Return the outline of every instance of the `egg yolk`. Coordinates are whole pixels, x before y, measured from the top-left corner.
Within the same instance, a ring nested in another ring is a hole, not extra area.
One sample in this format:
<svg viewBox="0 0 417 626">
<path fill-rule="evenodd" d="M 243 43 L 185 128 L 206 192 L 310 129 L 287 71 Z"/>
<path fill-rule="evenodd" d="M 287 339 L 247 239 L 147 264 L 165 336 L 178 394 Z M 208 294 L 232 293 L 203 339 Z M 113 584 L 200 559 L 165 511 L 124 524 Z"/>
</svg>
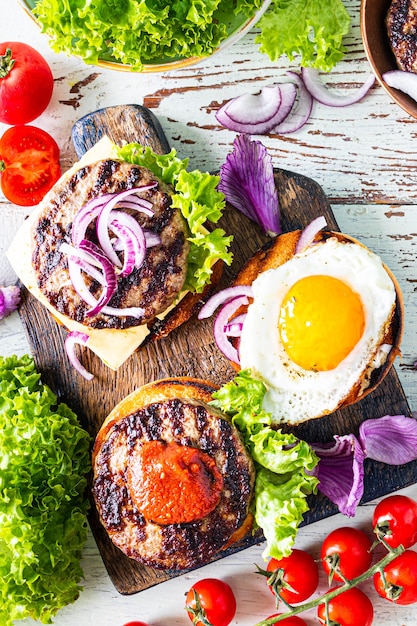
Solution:
<svg viewBox="0 0 417 626">
<path fill-rule="evenodd" d="M 365 324 L 365 316 L 362 302 L 358 294 L 342 281 L 334 277 L 323 275 L 314 275 L 300 279 L 289 289 L 281 305 L 278 323 L 281 339 L 287 354 L 295 363 L 306 370 L 315 371 L 325 371 L 334 369 L 351 352 L 362 336 Z"/>
</svg>

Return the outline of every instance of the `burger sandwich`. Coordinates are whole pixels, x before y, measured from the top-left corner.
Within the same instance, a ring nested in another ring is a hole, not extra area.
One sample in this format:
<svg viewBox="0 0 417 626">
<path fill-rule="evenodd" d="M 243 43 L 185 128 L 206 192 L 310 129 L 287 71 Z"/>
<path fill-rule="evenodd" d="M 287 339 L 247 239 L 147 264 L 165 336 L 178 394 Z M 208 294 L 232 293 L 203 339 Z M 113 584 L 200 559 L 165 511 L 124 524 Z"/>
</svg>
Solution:
<svg viewBox="0 0 417 626">
<path fill-rule="evenodd" d="M 120 148 L 105 137 L 59 180 L 19 230 L 8 252 L 12 266 L 29 291 L 45 305 L 56 319 L 69 330 L 66 345 L 70 357 L 84 376 L 91 377 L 75 359 L 74 343 L 85 343 L 112 369 L 117 369 L 140 345 L 166 335 L 193 315 L 203 299 L 220 278 L 223 263 L 231 263 L 230 240 L 220 228 L 205 228 L 210 221 L 214 225 L 221 216 L 225 204 L 224 195 L 216 190 L 218 178 L 198 171 L 187 172 L 188 160 L 179 160 L 174 149 L 167 155 L 158 155 L 138 144 L 129 144 Z"/>
</svg>

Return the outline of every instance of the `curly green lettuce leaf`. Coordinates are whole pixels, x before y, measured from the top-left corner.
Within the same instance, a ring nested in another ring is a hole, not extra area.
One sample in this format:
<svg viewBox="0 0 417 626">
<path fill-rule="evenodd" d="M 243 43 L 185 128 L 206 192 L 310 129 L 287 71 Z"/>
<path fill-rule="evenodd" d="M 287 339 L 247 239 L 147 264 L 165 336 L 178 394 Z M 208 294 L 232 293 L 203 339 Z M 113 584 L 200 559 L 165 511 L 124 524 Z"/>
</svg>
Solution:
<svg viewBox="0 0 417 626">
<path fill-rule="evenodd" d="M 221 386 L 220 389 L 213 394 L 213 405 L 232 417 L 234 423 L 244 436 L 247 447 L 250 442 L 246 436 L 251 434 L 252 431 L 257 429 L 261 430 L 264 425 L 272 424 L 272 415 L 262 409 L 262 404 L 266 391 L 266 387 L 263 381 L 252 376 L 250 370 L 244 369 L 237 374 L 232 381 Z"/>
<path fill-rule="evenodd" d="M 151 63 L 183 57 L 204 57 L 210 55 L 228 35 L 225 16 L 230 20 L 231 15 L 242 13 L 247 17 L 251 17 L 262 1 L 239 0 L 238 5 L 232 0 L 177 0 L 173 2 L 163 2 L 159 0 L 40 0 L 35 4 L 34 13 L 44 32 L 50 37 L 50 44 L 53 50 L 79 56 L 87 63 L 97 64 L 99 59 L 118 61 L 131 66 L 133 70 L 141 71 L 145 63 Z"/>
<path fill-rule="evenodd" d="M 228 250 L 233 236 L 227 236 L 221 228 L 215 228 L 210 232 L 204 226 L 208 221 L 215 225 L 222 215 L 225 207 L 225 196 L 217 190 L 219 177 L 197 170 L 187 171 L 188 159 L 178 159 L 176 150 L 172 149 L 168 154 L 160 155 L 156 154 L 148 147 L 143 147 L 139 144 L 132 143 L 118 149 L 119 157 L 125 161 L 137 164 L 148 168 L 159 178 L 166 183 L 173 186 L 175 191 L 172 197 L 172 206 L 179 209 L 188 224 L 190 235 L 188 239 L 190 244 L 187 273 L 184 288 L 192 292 L 201 293 L 211 278 L 213 265 L 217 260 L 221 260 L 229 266 L 232 261 L 232 253 Z"/>
<path fill-rule="evenodd" d="M 271 427 L 272 415 L 262 408 L 266 387 L 262 381 L 252 376 L 250 370 L 241 370 L 232 381 L 224 385 L 213 394 L 213 405 L 229 415 L 241 433 L 246 446 L 254 461 L 256 470 L 254 508 L 255 523 L 262 529 L 267 545 L 263 556 L 281 558 L 290 554 L 303 514 L 308 510 L 307 495 L 316 492 L 318 481 L 311 473 L 316 466 L 319 459 L 308 444 L 292 435 Z"/>
<path fill-rule="evenodd" d="M 261 33 L 255 38 L 255 42 L 260 44 L 260 51 L 267 54 L 272 61 L 276 61 L 284 54 L 291 60 L 299 55 L 301 66 L 312 67 L 328 72 L 342 59 L 346 51 L 343 42 L 344 36 L 349 32 L 350 18 L 341 0 L 274 0 L 271 7 L 258 23 Z"/>
<path fill-rule="evenodd" d="M 278 559 L 289 555 L 294 545 L 294 541 L 305 512 L 309 509 L 306 498 L 306 494 L 314 492 L 317 480 L 307 476 L 301 467 L 296 471 L 278 474 L 262 467 L 257 470 L 255 485 L 255 500 L 256 504 L 255 519 L 258 526 L 262 529 L 267 545 L 263 553 L 263 558 L 273 557 Z"/>
<path fill-rule="evenodd" d="M 76 416 L 67 405 L 57 402 L 57 398 L 48 387 L 41 382 L 33 361 L 29 356 L 0 357 L 0 623 L 4 626 L 11 626 L 14 620 L 32 618 L 49 624 L 59 609 L 77 599 L 81 589 L 79 584 L 83 576 L 80 561 L 87 534 L 87 521 L 88 501 L 85 495 L 87 483 L 86 476 L 90 468 L 90 435 L 80 427 Z"/>
</svg>

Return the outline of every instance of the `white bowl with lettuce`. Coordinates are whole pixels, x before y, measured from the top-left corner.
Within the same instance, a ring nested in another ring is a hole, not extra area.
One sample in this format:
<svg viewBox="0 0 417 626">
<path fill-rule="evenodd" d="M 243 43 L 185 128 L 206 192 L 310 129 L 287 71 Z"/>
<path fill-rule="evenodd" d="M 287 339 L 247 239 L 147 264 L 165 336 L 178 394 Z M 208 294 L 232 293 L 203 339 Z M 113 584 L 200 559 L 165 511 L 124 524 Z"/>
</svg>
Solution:
<svg viewBox="0 0 417 626">
<path fill-rule="evenodd" d="M 84 5 L 77 0 L 18 0 L 23 7 L 38 24 L 43 32 L 49 36 L 52 49 L 82 58 L 87 63 L 117 70 L 152 72 L 168 71 L 193 65 L 223 50 L 244 36 L 258 21 L 270 5 L 271 0 L 194 0 L 190 2 L 145 2 L 141 0 L 120 0 L 116 3 L 106 3 L 101 0 L 85 1 Z"/>
<path fill-rule="evenodd" d="M 117 70 L 145 72 L 160 72 L 188 67 L 221 52 L 241 38 L 256 25 L 257 31 L 254 41 L 260 52 L 264 53 L 275 63 L 284 55 L 303 66 L 329 72 L 347 51 L 342 40 L 349 33 L 350 19 L 342 0 L 256 0 L 195 0 L 171 2 L 158 0 L 122 0 L 107 3 L 103 0 L 17 0 L 49 37 L 51 48 L 55 51 L 77 56 L 87 63 Z"/>
</svg>

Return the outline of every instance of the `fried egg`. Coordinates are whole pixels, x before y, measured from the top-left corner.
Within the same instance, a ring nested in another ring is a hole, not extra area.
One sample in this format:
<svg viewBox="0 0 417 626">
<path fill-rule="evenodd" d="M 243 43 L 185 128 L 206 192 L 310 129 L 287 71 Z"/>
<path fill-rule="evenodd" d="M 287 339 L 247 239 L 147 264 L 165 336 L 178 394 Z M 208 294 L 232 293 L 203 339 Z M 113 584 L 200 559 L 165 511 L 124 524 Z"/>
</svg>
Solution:
<svg viewBox="0 0 417 626">
<path fill-rule="evenodd" d="M 357 386 L 368 386 L 372 370 L 384 364 L 391 347 L 383 342 L 395 309 L 396 289 L 390 276 L 379 257 L 362 245 L 332 236 L 312 245 L 280 266 L 262 271 L 252 283 L 253 301 L 248 308 L 239 346 L 241 369 L 248 368 L 265 382 L 267 389 L 263 408 L 273 414 L 274 422 L 294 424 L 330 413 L 337 409 Z"/>
</svg>

